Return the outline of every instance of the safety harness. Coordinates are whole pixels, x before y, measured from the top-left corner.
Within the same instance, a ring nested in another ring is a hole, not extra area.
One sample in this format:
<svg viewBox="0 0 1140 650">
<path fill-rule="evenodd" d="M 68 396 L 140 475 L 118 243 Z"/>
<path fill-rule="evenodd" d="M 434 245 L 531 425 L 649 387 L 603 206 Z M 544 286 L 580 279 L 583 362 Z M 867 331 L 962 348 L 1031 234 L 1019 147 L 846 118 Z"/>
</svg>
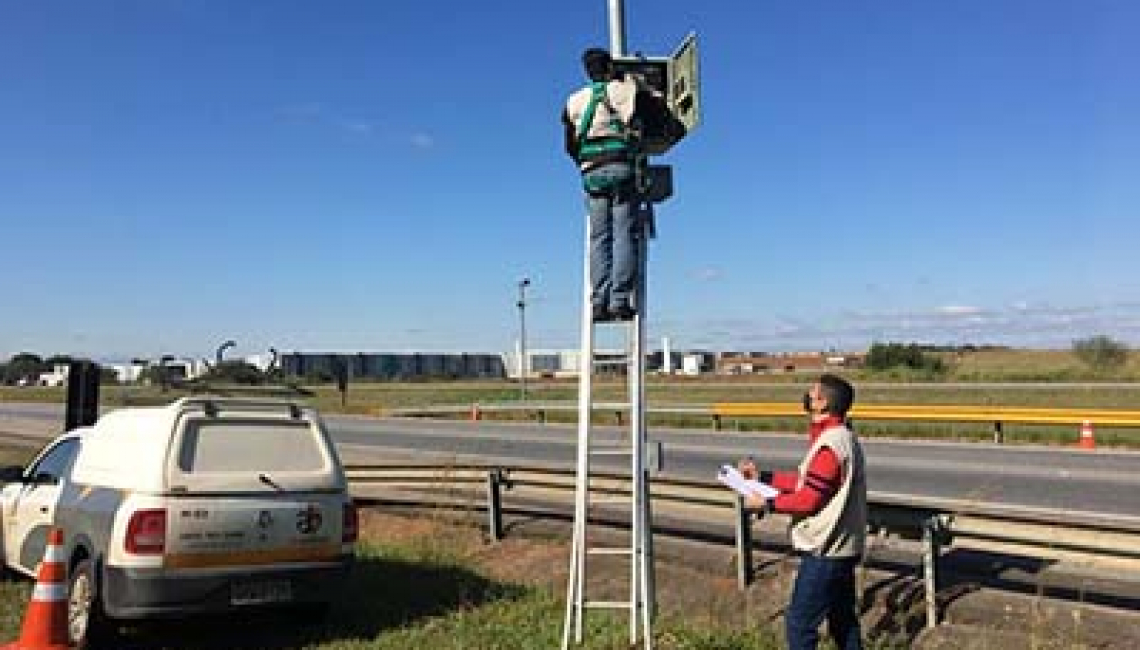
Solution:
<svg viewBox="0 0 1140 650">
<path fill-rule="evenodd" d="M 616 115 L 616 111 L 611 111 L 615 116 L 609 125 L 611 130 L 623 134 L 618 136 L 607 136 L 587 140 L 586 136 L 593 121 L 598 104 L 606 99 L 608 81 L 591 83 L 591 96 L 577 129 L 577 140 L 579 144 L 579 160 L 584 161 L 606 157 L 617 157 L 632 160 L 633 147 L 628 135 L 628 128 Z M 597 192 L 611 189 L 617 182 L 607 179 L 584 178 L 585 189 L 589 192 Z"/>
</svg>

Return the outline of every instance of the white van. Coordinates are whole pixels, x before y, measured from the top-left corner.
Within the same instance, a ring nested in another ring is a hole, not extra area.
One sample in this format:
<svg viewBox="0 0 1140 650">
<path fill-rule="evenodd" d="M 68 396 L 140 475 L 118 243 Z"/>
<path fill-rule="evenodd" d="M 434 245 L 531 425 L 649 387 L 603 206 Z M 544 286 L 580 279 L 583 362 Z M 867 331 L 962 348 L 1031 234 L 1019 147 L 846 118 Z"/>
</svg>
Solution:
<svg viewBox="0 0 1140 650">
<path fill-rule="evenodd" d="M 66 433 L 47 446 L 26 468 L 0 470 L 0 480 L 12 481 L 0 489 L 0 554 L 6 567 L 33 577 L 42 558 L 50 526 L 63 528 L 69 569 L 69 624 L 72 641 L 80 647 L 115 619 L 137 619 L 275 606 L 297 607 L 316 613 L 328 606 L 337 582 L 351 561 L 357 533 L 357 514 L 349 495 L 342 465 L 316 411 L 295 403 L 245 399 L 197 397 L 182 399 L 165 407 L 131 408 L 108 412 L 93 426 Z"/>
</svg>

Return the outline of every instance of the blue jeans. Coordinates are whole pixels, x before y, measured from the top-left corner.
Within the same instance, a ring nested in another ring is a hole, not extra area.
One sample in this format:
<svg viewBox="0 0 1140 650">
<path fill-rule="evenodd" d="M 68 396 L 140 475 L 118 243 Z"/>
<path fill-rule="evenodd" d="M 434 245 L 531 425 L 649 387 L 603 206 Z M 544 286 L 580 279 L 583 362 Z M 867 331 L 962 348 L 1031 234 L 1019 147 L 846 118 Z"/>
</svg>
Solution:
<svg viewBox="0 0 1140 650">
<path fill-rule="evenodd" d="M 860 558 L 827 558 L 805 555 L 801 557 L 790 604 L 785 615 L 787 642 L 789 650 L 816 649 L 818 641 L 818 626 L 826 617 L 830 634 L 839 650 L 862 650 L 862 644 L 855 589 L 855 570 Z"/>
<path fill-rule="evenodd" d="M 584 174 L 583 181 L 591 185 L 606 185 L 606 189 L 587 192 L 586 204 L 590 225 L 590 278 L 593 306 L 612 312 L 626 306 L 633 306 L 631 299 L 639 266 L 638 222 L 635 207 L 635 189 L 632 166 L 628 163 L 616 162 L 603 165 Z"/>
</svg>

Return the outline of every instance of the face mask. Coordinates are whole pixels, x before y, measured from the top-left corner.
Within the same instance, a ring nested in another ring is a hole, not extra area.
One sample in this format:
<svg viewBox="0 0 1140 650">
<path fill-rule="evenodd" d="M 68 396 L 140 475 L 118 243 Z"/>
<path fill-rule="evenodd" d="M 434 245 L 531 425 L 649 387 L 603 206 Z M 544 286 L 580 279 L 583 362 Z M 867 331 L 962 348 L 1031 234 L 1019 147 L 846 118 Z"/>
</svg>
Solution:
<svg viewBox="0 0 1140 650">
<path fill-rule="evenodd" d="M 806 413 L 812 413 L 812 401 L 810 393 L 805 392 L 802 399 L 803 408 Z"/>
</svg>

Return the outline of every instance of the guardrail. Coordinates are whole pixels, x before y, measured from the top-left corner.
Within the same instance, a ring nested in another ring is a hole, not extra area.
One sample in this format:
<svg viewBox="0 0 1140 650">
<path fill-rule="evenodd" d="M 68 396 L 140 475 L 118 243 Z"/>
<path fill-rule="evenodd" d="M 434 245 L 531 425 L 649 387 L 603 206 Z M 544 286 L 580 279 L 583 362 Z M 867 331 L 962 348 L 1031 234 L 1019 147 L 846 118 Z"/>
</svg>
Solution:
<svg viewBox="0 0 1140 650">
<path fill-rule="evenodd" d="M 1088 566 L 1133 572 L 1140 566 L 1140 517 L 1081 514 L 1049 509 L 979 504 L 975 502 L 871 492 L 868 502 L 869 532 L 922 541 L 924 585 L 928 626 L 937 623 L 938 559 L 943 549 L 950 546 L 1019 555 L 1043 561 L 1074 561 Z M 508 491 L 515 497 L 569 505 L 575 489 L 575 470 L 563 467 L 541 466 L 386 464 L 378 465 L 350 465 L 346 469 L 355 496 L 447 506 L 474 507 L 487 511 L 489 536 L 493 541 L 503 538 L 503 492 Z M 738 586 L 743 589 L 752 583 L 753 516 L 734 493 L 714 481 L 653 477 L 649 486 L 654 513 L 684 514 L 687 519 L 734 522 Z M 628 475 L 609 472 L 591 472 L 591 493 L 629 496 Z M 383 493 L 375 494 L 375 486 L 382 486 Z M 400 492 L 414 494 L 400 499 Z"/>
<path fill-rule="evenodd" d="M 1093 425 L 1140 429 L 1140 410 L 1043 408 L 958 405 L 871 405 L 855 405 L 850 414 L 852 420 L 925 422 L 930 423 L 988 423 L 993 425 L 994 442 L 1004 441 L 1004 424 L 1049 425 L 1072 425 L 1074 430 L 1086 421 Z M 739 402 L 720 402 L 709 404 L 677 405 L 657 405 L 646 409 L 649 414 L 710 417 L 714 430 L 722 430 L 725 418 L 762 417 L 803 417 L 802 406 L 791 403 Z M 475 403 L 468 406 L 447 405 L 385 411 L 384 415 L 407 416 L 438 414 L 468 414 L 471 419 L 480 419 L 484 413 L 501 412 L 522 412 L 534 414 L 540 422 L 545 423 L 549 412 L 577 412 L 577 404 L 572 402 L 515 402 L 511 403 Z M 629 409 L 628 403 L 594 403 L 594 413 L 613 413 L 619 426 Z"/>
</svg>

